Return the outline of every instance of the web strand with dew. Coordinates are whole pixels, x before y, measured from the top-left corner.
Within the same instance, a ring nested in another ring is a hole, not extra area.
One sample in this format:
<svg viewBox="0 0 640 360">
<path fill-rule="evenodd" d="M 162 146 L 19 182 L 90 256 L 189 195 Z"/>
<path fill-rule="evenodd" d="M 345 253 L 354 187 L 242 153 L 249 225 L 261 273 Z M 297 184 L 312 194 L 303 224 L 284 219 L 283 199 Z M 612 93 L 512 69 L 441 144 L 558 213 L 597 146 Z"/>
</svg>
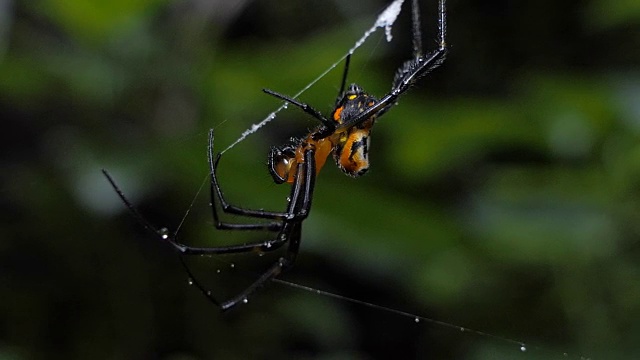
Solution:
<svg viewBox="0 0 640 360">
<path fill-rule="evenodd" d="M 369 36 L 380 28 L 384 28 L 387 41 L 391 42 L 392 38 L 391 29 L 401 11 L 404 0 L 396 0 L 385 8 L 377 18 L 373 26 L 366 31 L 361 38 L 357 40 L 352 48 L 340 58 L 293 96 L 294 99 L 300 96 L 346 59 L 346 57 L 352 54 L 365 43 Z M 239 143 L 243 141 L 250 135 L 256 132 L 265 125 L 276 118 L 278 113 L 287 107 L 285 103 L 269 114 L 260 122 L 252 125 L 249 129 L 245 130 L 237 140 L 219 153 L 223 154 Z"/>
</svg>

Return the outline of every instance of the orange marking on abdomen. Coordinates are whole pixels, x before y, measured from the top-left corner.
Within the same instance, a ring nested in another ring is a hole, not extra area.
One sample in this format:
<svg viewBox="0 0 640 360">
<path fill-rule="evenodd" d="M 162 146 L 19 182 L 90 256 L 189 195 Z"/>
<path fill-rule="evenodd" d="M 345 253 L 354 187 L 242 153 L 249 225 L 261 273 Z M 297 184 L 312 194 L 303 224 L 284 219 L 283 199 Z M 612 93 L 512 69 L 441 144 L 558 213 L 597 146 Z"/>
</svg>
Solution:
<svg viewBox="0 0 640 360">
<path fill-rule="evenodd" d="M 338 166 L 347 174 L 355 177 L 363 174 L 369 169 L 368 152 L 368 143 L 369 129 L 355 129 L 354 127 L 351 131 L 340 152 L 338 159 Z"/>
</svg>

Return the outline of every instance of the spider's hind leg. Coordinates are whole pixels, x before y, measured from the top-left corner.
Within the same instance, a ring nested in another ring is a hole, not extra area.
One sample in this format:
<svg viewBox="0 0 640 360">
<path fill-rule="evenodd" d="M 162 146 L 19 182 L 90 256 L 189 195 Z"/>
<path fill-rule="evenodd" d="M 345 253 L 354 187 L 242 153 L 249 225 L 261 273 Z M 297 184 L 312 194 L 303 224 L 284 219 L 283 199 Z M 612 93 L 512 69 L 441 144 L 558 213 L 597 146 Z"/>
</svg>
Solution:
<svg viewBox="0 0 640 360">
<path fill-rule="evenodd" d="M 418 58 L 422 56 L 422 39 L 420 17 L 420 12 L 418 2 L 418 0 L 412 0 L 412 38 L 414 54 L 414 58 Z"/>
</svg>

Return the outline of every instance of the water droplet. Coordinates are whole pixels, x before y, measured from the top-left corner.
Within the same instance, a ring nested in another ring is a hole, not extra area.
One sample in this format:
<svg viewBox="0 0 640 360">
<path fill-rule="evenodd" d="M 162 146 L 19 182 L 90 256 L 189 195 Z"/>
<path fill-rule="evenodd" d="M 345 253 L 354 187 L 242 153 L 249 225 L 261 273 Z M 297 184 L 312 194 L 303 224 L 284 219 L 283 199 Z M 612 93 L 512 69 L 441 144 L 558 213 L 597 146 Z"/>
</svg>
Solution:
<svg viewBox="0 0 640 360">
<path fill-rule="evenodd" d="M 272 243 L 270 242 L 266 242 L 265 245 L 266 248 L 270 248 L 272 247 Z"/>
<path fill-rule="evenodd" d="M 283 105 L 283 108 L 286 109 L 288 108 L 288 104 L 286 101 Z"/>
<path fill-rule="evenodd" d="M 526 344 L 521 344 L 520 349 L 520 351 L 525 352 L 527 351 L 527 349 L 525 345 Z"/>
<path fill-rule="evenodd" d="M 248 299 L 246 298 L 245 298 L 241 301 L 245 304 L 248 303 Z"/>
<path fill-rule="evenodd" d="M 169 230 L 166 228 L 161 228 L 159 231 L 159 233 L 162 239 L 165 240 L 169 238 Z"/>
<path fill-rule="evenodd" d="M 463 327 L 460 327 L 460 331 L 463 332 L 467 330 Z"/>
<path fill-rule="evenodd" d="M 207 296 L 211 296 L 211 291 L 208 291 L 206 292 Z"/>
<path fill-rule="evenodd" d="M 414 323 L 419 323 L 420 321 L 421 320 L 417 317 L 415 317 L 414 321 L 416 322 Z"/>
<path fill-rule="evenodd" d="M 220 274 L 218 273 L 221 273 L 221 271 L 222 270 L 218 269 L 217 268 L 216 273 Z"/>
<path fill-rule="evenodd" d="M 193 283 L 194 283 L 192 278 L 188 278 L 188 285 L 193 285 Z"/>
<path fill-rule="evenodd" d="M 235 264 L 233 263 L 231 263 L 230 266 L 230 268 L 235 268 Z"/>
</svg>

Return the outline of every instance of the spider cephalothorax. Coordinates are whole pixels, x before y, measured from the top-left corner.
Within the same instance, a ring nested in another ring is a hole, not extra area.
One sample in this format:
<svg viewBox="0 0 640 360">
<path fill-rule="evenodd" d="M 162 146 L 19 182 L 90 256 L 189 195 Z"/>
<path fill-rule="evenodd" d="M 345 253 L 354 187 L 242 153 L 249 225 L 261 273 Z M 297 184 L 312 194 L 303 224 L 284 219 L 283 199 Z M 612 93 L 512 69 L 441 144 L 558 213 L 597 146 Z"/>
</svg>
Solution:
<svg viewBox="0 0 640 360">
<path fill-rule="evenodd" d="M 180 243 L 164 229 L 157 229 L 142 217 L 124 195 L 107 172 L 103 172 L 126 206 L 143 225 L 156 233 L 160 240 L 167 242 L 183 255 L 203 255 L 260 252 L 272 251 L 287 244 L 285 253 L 252 284 L 236 296 L 221 303 L 194 279 L 194 284 L 213 302 L 224 310 L 243 302 L 258 288 L 293 265 L 299 250 L 302 224 L 309 214 L 317 174 L 324 165 L 329 155 L 333 157 L 338 167 L 349 176 L 356 177 L 363 175 L 369 168 L 369 149 L 371 129 L 377 119 L 397 103 L 398 97 L 408 90 L 416 81 L 440 65 L 446 56 L 446 21 L 445 0 L 439 0 L 438 25 L 438 47 L 425 55 L 422 51 L 418 5 L 416 0 L 412 1 L 413 35 L 413 57 L 401 65 L 396 72 L 389 92 L 380 98 L 376 98 L 364 92 L 362 88 L 354 84 L 345 89 L 350 59 L 350 54 L 346 59 L 341 85 L 333 110 L 328 118 L 309 105 L 267 89 L 263 91 L 297 107 L 320 122 L 319 126 L 305 136 L 294 140 L 287 145 L 271 148 L 268 159 L 268 168 L 275 182 L 292 184 L 286 208 L 283 212 L 248 209 L 228 204 L 217 181 L 217 169 L 221 154 L 213 155 L 213 129 L 209 135 L 208 157 L 210 168 L 210 187 L 212 212 L 215 228 L 222 230 L 260 230 L 278 233 L 266 240 L 229 246 L 205 247 L 192 247 Z M 262 221 L 243 223 L 227 223 L 219 221 L 217 208 L 218 204 L 224 212 Z"/>
</svg>

